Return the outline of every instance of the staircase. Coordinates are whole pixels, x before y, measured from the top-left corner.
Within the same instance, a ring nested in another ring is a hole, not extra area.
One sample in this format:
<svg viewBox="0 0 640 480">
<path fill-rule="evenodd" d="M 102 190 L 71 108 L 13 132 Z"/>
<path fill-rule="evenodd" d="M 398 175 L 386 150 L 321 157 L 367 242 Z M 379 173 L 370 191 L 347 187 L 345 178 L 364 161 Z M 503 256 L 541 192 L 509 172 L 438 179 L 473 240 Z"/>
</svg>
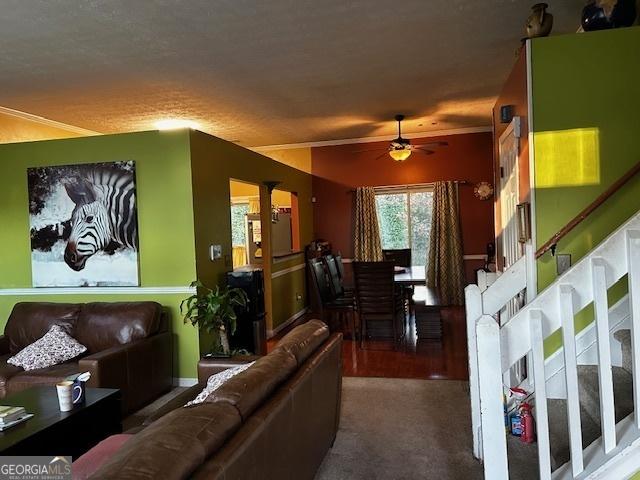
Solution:
<svg viewBox="0 0 640 480">
<path fill-rule="evenodd" d="M 535 298 L 527 298 L 527 304 L 503 325 L 499 325 L 496 314 L 525 289 L 531 276 L 526 267 L 533 254 L 532 245 L 527 246 L 527 254 L 483 292 L 475 284 L 466 288 L 466 295 L 474 453 L 484 464 L 485 478 L 495 480 L 511 478 L 570 479 L 624 479 L 640 469 L 640 417 L 634 413 L 640 412 L 640 328 L 640 214 L 636 214 L 592 251 Z M 509 381 L 511 368 L 527 356 L 529 368 L 528 389 L 535 391 L 534 412 L 538 442 L 532 445 L 524 445 L 516 437 L 505 437 L 502 398 L 504 385 Z M 563 332 L 562 372 L 550 372 L 552 360 L 544 360 L 543 341 L 559 329 Z M 582 345 L 586 336 L 583 332 L 576 336 L 573 315 L 593 302 L 596 320 L 588 328 L 594 343 L 585 350 Z M 610 310 L 607 300 L 607 289 L 628 274 L 629 295 Z"/>
</svg>

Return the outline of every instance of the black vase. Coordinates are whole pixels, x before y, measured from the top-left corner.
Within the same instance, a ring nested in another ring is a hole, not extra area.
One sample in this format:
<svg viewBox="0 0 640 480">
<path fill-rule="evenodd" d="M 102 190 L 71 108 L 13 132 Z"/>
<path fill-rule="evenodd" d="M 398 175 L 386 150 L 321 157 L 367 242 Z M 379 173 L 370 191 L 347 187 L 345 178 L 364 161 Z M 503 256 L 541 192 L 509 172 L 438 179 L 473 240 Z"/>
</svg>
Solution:
<svg viewBox="0 0 640 480">
<path fill-rule="evenodd" d="M 582 14 L 582 26 L 585 31 L 591 31 L 632 26 L 637 16 L 636 8 L 636 0 L 618 0 L 609 16 L 598 0 L 590 0 L 588 4 L 584 7 Z"/>
</svg>

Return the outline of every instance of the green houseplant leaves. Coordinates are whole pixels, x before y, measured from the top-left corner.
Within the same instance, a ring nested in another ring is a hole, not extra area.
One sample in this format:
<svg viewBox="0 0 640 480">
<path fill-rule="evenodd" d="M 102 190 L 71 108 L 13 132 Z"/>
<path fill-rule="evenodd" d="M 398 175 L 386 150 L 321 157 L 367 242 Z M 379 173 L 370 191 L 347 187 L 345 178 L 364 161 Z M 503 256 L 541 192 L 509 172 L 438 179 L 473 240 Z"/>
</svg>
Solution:
<svg viewBox="0 0 640 480">
<path fill-rule="evenodd" d="M 237 312 L 245 309 L 249 300 L 243 289 L 216 286 L 213 290 L 205 286 L 200 280 L 191 283 L 191 287 L 196 287 L 196 293 L 183 300 L 180 305 L 180 310 L 185 323 L 189 323 L 203 331 L 214 336 L 214 343 L 211 348 L 211 353 L 221 353 L 225 355 L 230 354 L 227 334 L 234 335 L 236 328 Z"/>
</svg>

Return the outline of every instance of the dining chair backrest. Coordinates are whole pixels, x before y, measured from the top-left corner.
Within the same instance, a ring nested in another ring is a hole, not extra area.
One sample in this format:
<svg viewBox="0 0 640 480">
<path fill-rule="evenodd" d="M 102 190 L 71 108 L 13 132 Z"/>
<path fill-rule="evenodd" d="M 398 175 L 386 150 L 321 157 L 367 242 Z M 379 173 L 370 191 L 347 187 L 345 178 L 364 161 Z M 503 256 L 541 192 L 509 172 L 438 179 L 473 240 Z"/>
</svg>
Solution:
<svg viewBox="0 0 640 480">
<path fill-rule="evenodd" d="M 332 291 L 327 279 L 325 271 L 324 263 L 321 258 L 315 258 L 308 261 L 308 262 L 312 278 L 313 278 L 321 302 L 325 303 L 331 301 L 333 297 Z"/>
<path fill-rule="evenodd" d="M 396 300 L 394 284 L 394 262 L 383 261 L 383 262 L 353 262 L 357 302 L 359 311 L 361 316 L 369 316 L 379 318 L 383 316 L 393 315 L 396 310 L 395 304 Z"/>
<path fill-rule="evenodd" d="M 385 261 L 393 262 L 394 266 L 403 267 L 411 267 L 411 249 L 387 249 L 383 251 L 383 257 Z"/>
<path fill-rule="evenodd" d="M 332 255 L 327 255 L 323 257 L 326 265 L 329 278 L 330 286 L 333 292 L 334 296 L 339 297 L 344 295 L 344 289 L 337 265 L 336 258 Z"/>
<path fill-rule="evenodd" d="M 345 276 L 344 267 L 342 259 L 341 253 L 339 253 L 335 255 L 336 265 L 338 269 L 338 273 L 341 279 L 344 281 Z"/>
</svg>

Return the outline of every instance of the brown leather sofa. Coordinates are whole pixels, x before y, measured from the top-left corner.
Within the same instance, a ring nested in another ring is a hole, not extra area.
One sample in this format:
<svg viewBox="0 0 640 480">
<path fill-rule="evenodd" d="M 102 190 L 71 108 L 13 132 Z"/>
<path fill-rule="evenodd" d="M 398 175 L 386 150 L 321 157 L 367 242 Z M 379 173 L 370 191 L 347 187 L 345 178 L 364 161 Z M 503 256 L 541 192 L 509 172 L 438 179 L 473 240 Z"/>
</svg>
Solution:
<svg viewBox="0 0 640 480">
<path fill-rule="evenodd" d="M 107 480 L 162 478 L 166 480 L 184 479 L 253 480 L 296 480 L 313 479 L 337 432 L 340 417 L 342 345 L 342 334 L 329 334 L 327 326 L 319 320 L 313 320 L 296 328 L 281 340 L 272 352 L 256 361 L 254 365 L 229 380 L 198 406 L 181 407 L 186 401 L 195 397 L 210 375 L 230 366 L 230 364 L 202 361 L 199 366 L 199 385 L 192 387 L 151 419 L 151 423 L 130 439 L 89 478 Z"/>
<path fill-rule="evenodd" d="M 90 387 L 116 388 L 121 390 L 123 412 L 130 412 L 149 402 L 172 387 L 172 339 L 168 329 L 168 319 L 161 306 L 156 302 L 103 303 L 71 304 L 26 302 L 15 305 L 5 327 L 4 335 L 0 337 L 0 396 L 38 385 L 52 385 L 72 374 L 87 371 L 91 372 Z M 8 358 L 44 335 L 55 324 L 62 325 L 69 334 L 86 347 L 87 351 L 81 358 L 48 368 L 27 371 L 7 363 Z"/>
</svg>

